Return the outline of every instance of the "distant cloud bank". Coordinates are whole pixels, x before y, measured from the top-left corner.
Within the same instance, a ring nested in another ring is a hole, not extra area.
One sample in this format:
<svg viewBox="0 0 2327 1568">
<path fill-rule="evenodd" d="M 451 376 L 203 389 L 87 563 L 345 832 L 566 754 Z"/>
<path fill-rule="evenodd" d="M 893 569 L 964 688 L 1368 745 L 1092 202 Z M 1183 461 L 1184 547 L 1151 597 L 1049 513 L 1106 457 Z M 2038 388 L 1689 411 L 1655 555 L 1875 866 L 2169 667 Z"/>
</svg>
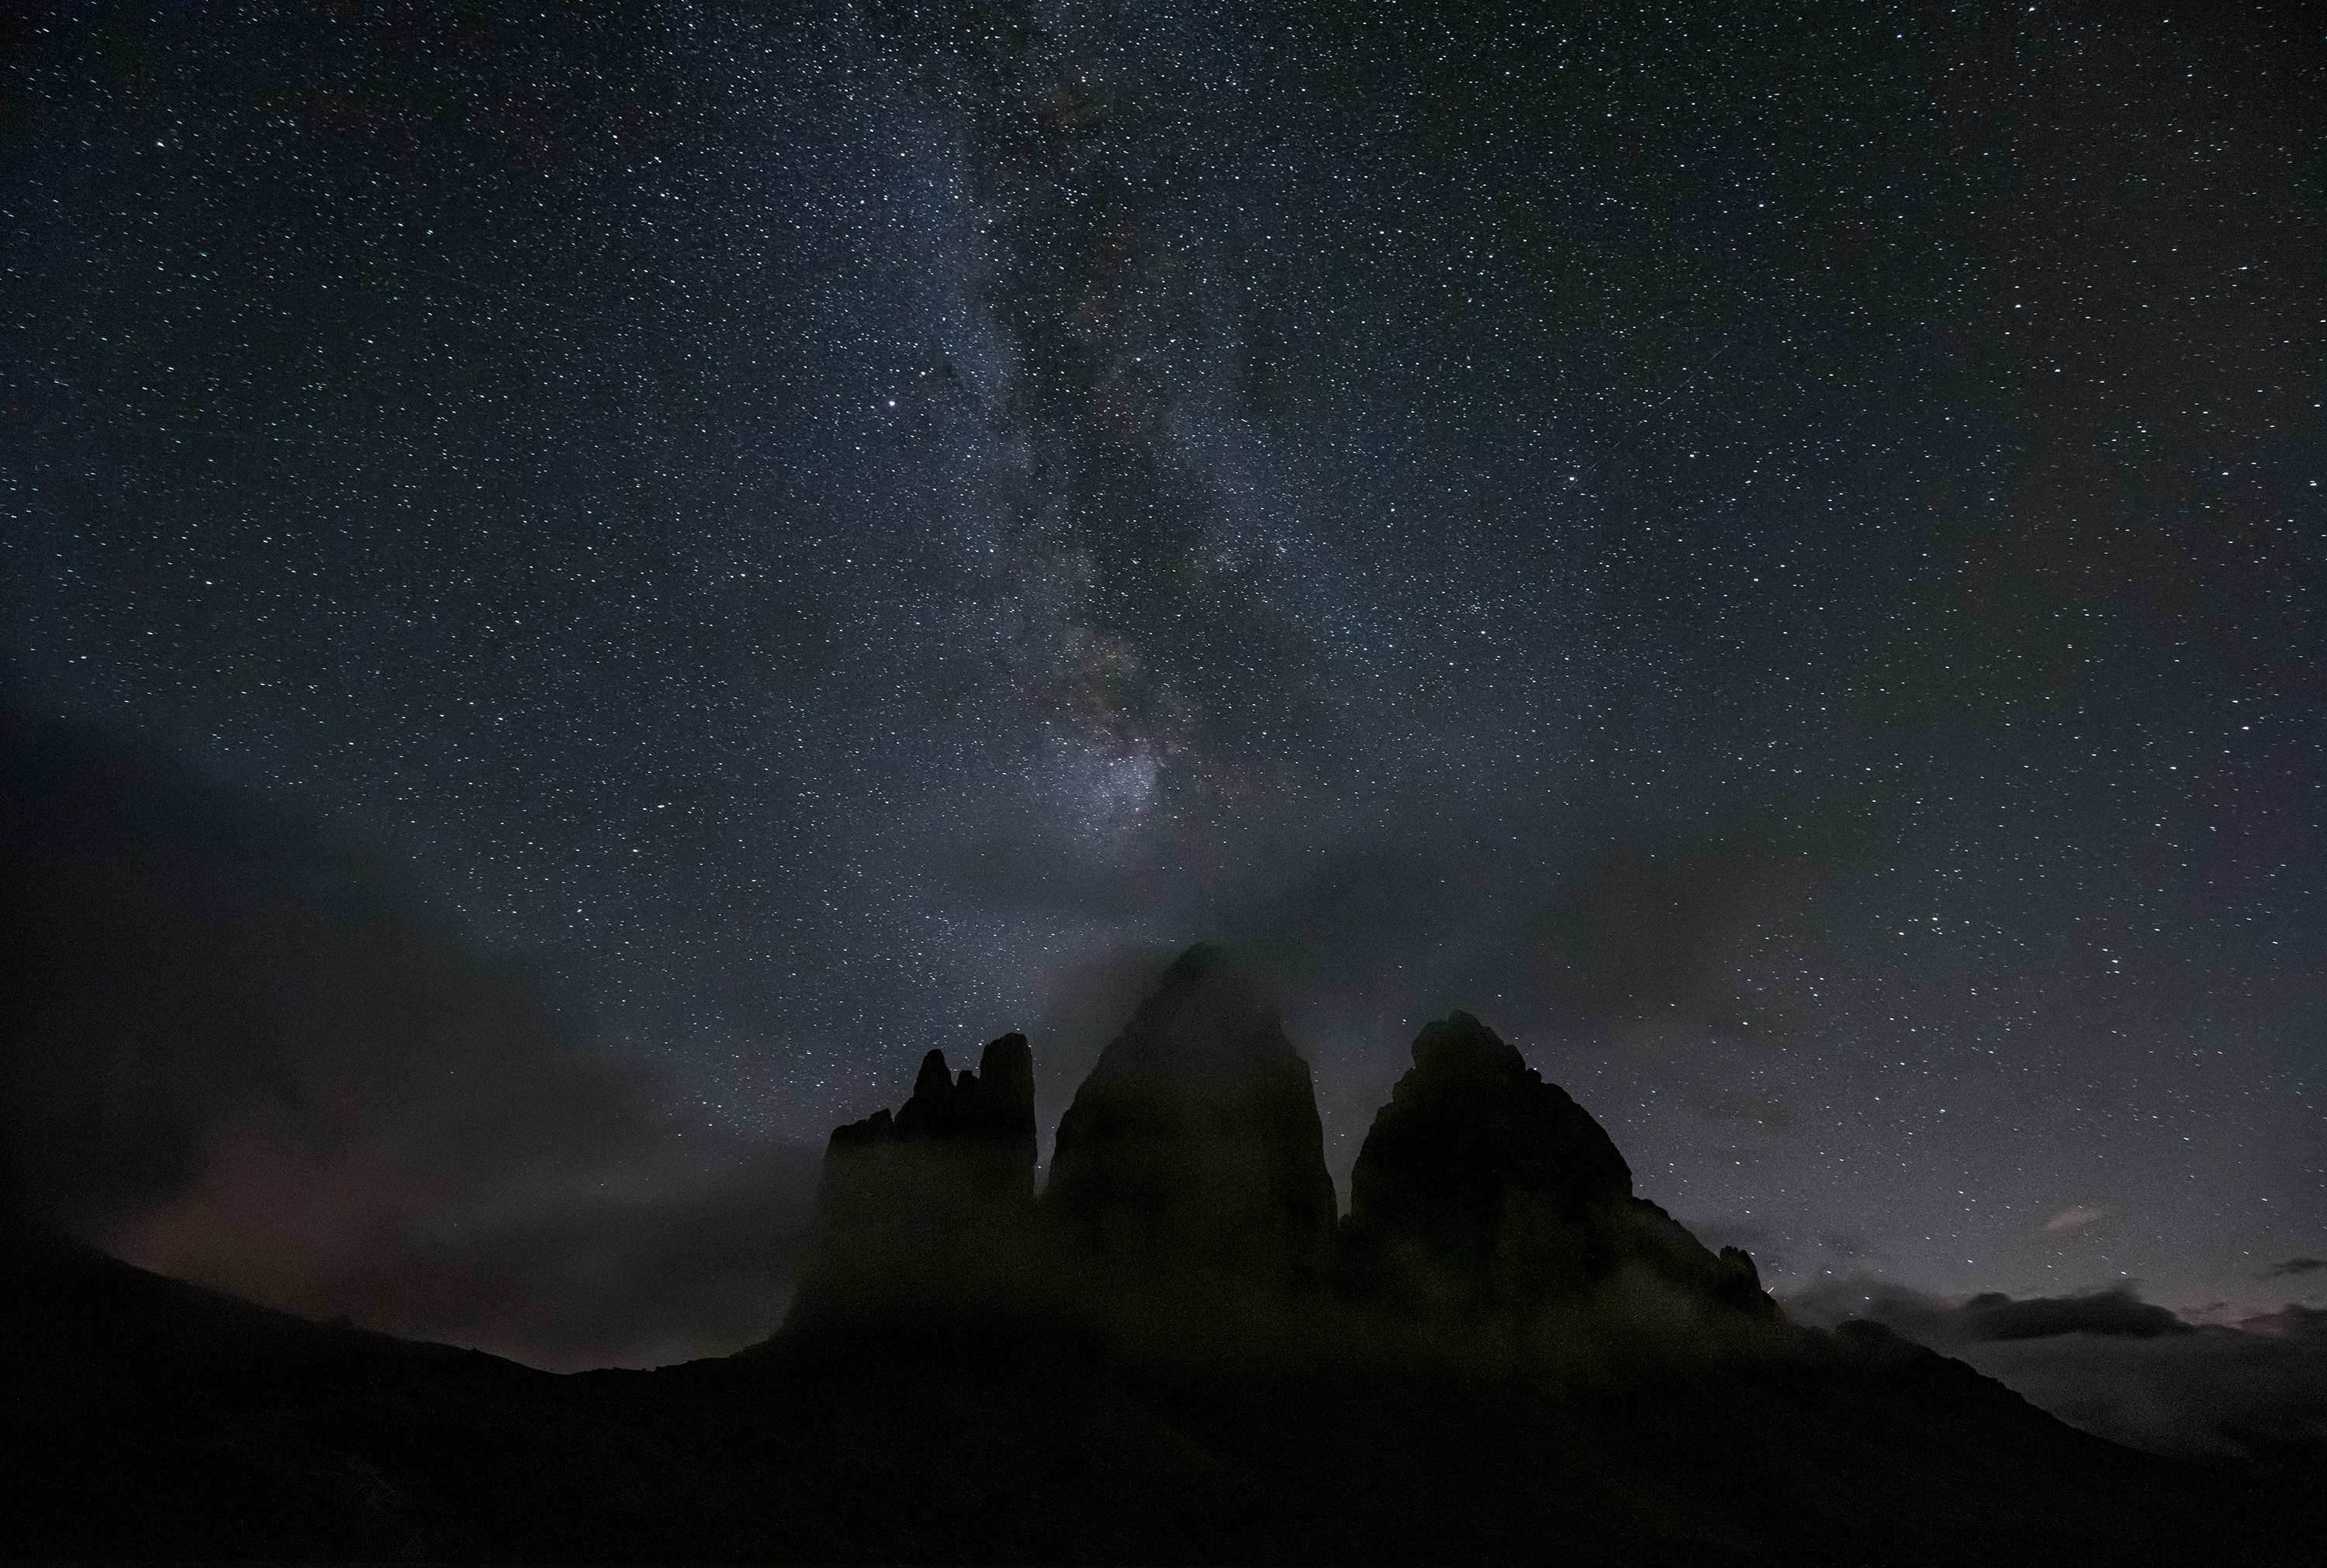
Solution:
<svg viewBox="0 0 2327 1568">
<path fill-rule="evenodd" d="M 640 1061 L 608 1048 L 522 958 L 488 949 L 409 889 L 391 858 L 360 833 L 201 782 L 165 756 L 112 737 L 0 713 L 0 919 L 22 937 L 0 955 L 0 1147 L 12 1203 L 139 1265 L 296 1313 L 482 1349 L 552 1368 L 663 1362 L 733 1350 L 774 1330 L 788 1303 L 817 1171 L 817 1150 L 750 1144 L 708 1125 Z"/>
<path fill-rule="evenodd" d="M 2259 1455 L 2292 1444 L 2327 1442 L 2327 1311 L 2294 1305 L 2229 1324 L 2194 1322 L 2141 1298 L 2131 1285 L 2059 1297 L 2013 1298 L 1999 1293 L 1947 1299 L 1872 1279 L 1824 1283 L 1785 1303 L 1802 1321 L 1828 1325 L 1851 1318 L 1877 1321 L 1902 1336 L 1966 1362 L 2071 1424 L 2107 1438 L 2154 1451 L 2189 1457 Z M 2320 1260 L 2297 1257 L 2277 1266 L 2266 1277 L 2308 1273 L 2322 1266 Z"/>
</svg>

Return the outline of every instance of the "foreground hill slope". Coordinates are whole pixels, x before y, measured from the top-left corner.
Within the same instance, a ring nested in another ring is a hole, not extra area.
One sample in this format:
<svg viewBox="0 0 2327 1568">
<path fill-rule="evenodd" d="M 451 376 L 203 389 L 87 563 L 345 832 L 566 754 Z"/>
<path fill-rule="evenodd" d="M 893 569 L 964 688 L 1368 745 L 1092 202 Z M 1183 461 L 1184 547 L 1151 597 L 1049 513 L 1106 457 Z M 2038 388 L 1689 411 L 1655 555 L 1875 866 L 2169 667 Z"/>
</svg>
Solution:
<svg viewBox="0 0 2327 1568">
<path fill-rule="evenodd" d="M 1116 1352 L 1064 1336 L 788 1337 L 747 1356 L 650 1372 L 545 1375 L 487 1357 L 292 1320 L 133 1270 L 72 1245 L 20 1237 L 10 1251 L 6 1355 L 13 1466 L 0 1484 L 0 1544 L 12 1557 L 1403 1563 L 1540 1561 L 1575 1553 L 1605 1563 L 2050 1561 L 2316 1561 L 2294 1520 L 2238 1478 L 2134 1453 L 2067 1430 L 1966 1368 L 1892 1341 L 1819 1365 L 1696 1373 L 1553 1394 L 1479 1365 L 1301 1347 L 1231 1364 Z"/>
<path fill-rule="evenodd" d="M 1164 1075 L 1143 1104 L 1135 1073 L 1116 1075 L 1090 1134 L 1091 1190 L 1034 1196 L 1026 1042 L 997 1040 L 973 1073 L 927 1062 L 905 1110 L 836 1134 L 808 1310 L 773 1339 L 739 1356 L 649 1372 L 539 1373 L 485 1356 L 300 1321 L 163 1279 L 20 1227 L 0 1239 L 0 1373 L 10 1391 L 0 1437 L 22 1461 L 0 1472 L 0 1553 L 8 1556 L 859 1562 L 1762 1563 L 2318 1561 L 2316 1503 L 2232 1470 L 2205 1470 L 2130 1451 L 2072 1431 L 1967 1368 L 1860 1324 L 1827 1335 L 1786 1322 L 1739 1254 L 1713 1255 L 1631 1189 L 1629 1171 L 1598 1124 L 1472 1018 L 1433 1024 L 1360 1161 L 1357 1205 L 1336 1236 L 1317 1234 L 1293 1048 L 1212 957 L 1170 981 L 1210 1000 L 1164 1005 L 1166 1049 L 1212 1074 L 1201 1095 Z M 1234 1172 L 1271 1172 L 1270 1196 L 1206 1220 L 1182 1205 Z M 1162 1270 L 1122 1266 L 1126 1235 L 1198 1247 Z M 1238 1097 L 1260 1106 L 1260 1129 L 1238 1129 Z M 1207 1010 L 1235 1039 L 1202 1039 Z"/>
</svg>

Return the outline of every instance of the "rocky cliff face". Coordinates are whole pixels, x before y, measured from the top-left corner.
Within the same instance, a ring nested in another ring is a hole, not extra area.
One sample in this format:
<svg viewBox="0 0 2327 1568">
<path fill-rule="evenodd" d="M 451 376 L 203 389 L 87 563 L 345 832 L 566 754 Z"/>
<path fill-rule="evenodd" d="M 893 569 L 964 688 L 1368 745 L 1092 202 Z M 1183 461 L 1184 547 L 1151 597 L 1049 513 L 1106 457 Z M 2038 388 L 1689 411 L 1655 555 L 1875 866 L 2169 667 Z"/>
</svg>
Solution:
<svg viewBox="0 0 2327 1568">
<path fill-rule="evenodd" d="M 1378 1115 L 1351 1175 L 1351 1210 L 1341 1238 L 1343 1286 L 1360 1298 L 1430 1317 L 1463 1319 L 1490 1312 L 1525 1321 L 1614 1286 L 1662 1316 L 1732 1311 L 1756 1319 L 1776 1315 L 1746 1255 L 1732 1247 L 1715 1256 L 1660 1209 L 1631 1195 L 1631 1173 L 1607 1133 L 1559 1087 L 1544 1082 L 1513 1049 L 1468 1013 L 1457 1013 L 1424 1029 L 1413 1046 L 1414 1064 Z"/>
<path fill-rule="evenodd" d="M 911 1097 L 893 1117 L 887 1110 L 833 1131 L 819 1187 L 816 1252 L 790 1320 L 795 1323 L 855 1316 L 956 1311 L 966 1305 L 995 1305 L 1020 1290 L 1033 1215 L 1036 1149 L 1032 1054 L 1024 1035 L 1012 1033 L 987 1044 L 977 1069 L 951 1074 L 940 1050 L 927 1053 Z"/>
<path fill-rule="evenodd" d="M 1485 1309 L 1513 1294 L 1604 1275 L 1614 1261 L 1594 1215 L 1631 1198 L 1631 1172 L 1606 1133 L 1564 1090 L 1541 1079 L 1518 1052 L 1468 1013 L 1457 1013 L 1424 1029 L 1413 1045 L 1414 1064 L 1378 1114 L 1351 1174 L 1351 1209 L 1344 1238 L 1347 1277 L 1362 1291 L 1429 1311 L 1463 1313 Z"/>
<path fill-rule="evenodd" d="M 970 1195 L 981 1200 L 1032 1200 L 1036 1145 L 1032 1052 L 1024 1035 L 1012 1032 L 986 1045 L 977 1069 L 950 1074 L 942 1051 L 933 1050 L 925 1056 L 911 1097 L 892 1120 L 885 1112 L 835 1130 L 830 1145 L 846 1162 L 860 1158 L 878 1160 L 883 1151 L 911 1153 L 952 1169 Z"/>
<path fill-rule="evenodd" d="M 1178 958 L 1099 1059 L 1061 1122 L 1044 1206 L 1069 1246 L 1118 1280 L 1191 1283 L 1232 1278 L 1253 1289 L 1301 1291 L 1322 1287 L 1328 1277 L 1338 1205 L 1325 1163 L 1310 1069 L 1248 984 L 1218 948 L 1198 946 Z"/>
<path fill-rule="evenodd" d="M 1203 1302 L 1233 1312 L 1335 1289 L 1353 1305 L 1429 1323 L 1498 1323 L 1540 1348 L 1633 1331 L 1714 1345 L 1779 1317 L 1743 1251 L 1710 1253 L 1659 1207 L 1632 1196 L 1631 1171 L 1603 1128 L 1477 1019 L 1460 1012 L 1425 1028 L 1413 1045 L 1414 1063 L 1376 1119 L 1352 1174 L 1352 1212 L 1339 1227 L 1310 1072 L 1275 1018 L 1220 950 L 1198 946 L 1177 959 L 1101 1056 L 1061 1122 L 1048 1190 L 1035 1200 L 1032 1057 L 1023 1035 L 989 1044 L 978 1071 L 953 1075 L 932 1050 L 904 1107 L 835 1130 L 826 1159 L 818 1250 L 791 1324 L 898 1316 L 1033 1315 L 1166 1303 L 1175 1322 Z"/>
</svg>

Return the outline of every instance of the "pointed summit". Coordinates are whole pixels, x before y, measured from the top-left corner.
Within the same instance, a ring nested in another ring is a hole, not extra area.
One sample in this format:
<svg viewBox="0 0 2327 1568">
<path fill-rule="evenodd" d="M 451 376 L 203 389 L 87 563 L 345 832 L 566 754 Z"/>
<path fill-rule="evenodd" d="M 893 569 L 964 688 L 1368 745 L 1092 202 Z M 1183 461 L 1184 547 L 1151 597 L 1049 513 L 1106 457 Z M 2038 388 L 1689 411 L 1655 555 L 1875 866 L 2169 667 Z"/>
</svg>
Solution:
<svg viewBox="0 0 2327 1568">
<path fill-rule="evenodd" d="M 1136 1055 L 1165 1066 L 1162 1052 L 1183 1053 L 1189 1065 L 1197 1067 L 1257 1059 L 1291 1050 L 1279 1023 L 1220 947 L 1199 943 L 1188 948 L 1168 966 L 1135 1010 L 1132 1021 L 1108 1049 L 1108 1055 Z"/>
<path fill-rule="evenodd" d="M 1325 1163 L 1310 1069 L 1285 1037 L 1278 1021 L 1220 948 L 1199 944 L 1176 959 L 1101 1057 L 1061 1121 L 1045 1204 L 1075 1245 L 1117 1275 L 1188 1286 L 1227 1274 L 1276 1288 L 1307 1289 L 1322 1283 L 1338 1207 Z"/>
</svg>

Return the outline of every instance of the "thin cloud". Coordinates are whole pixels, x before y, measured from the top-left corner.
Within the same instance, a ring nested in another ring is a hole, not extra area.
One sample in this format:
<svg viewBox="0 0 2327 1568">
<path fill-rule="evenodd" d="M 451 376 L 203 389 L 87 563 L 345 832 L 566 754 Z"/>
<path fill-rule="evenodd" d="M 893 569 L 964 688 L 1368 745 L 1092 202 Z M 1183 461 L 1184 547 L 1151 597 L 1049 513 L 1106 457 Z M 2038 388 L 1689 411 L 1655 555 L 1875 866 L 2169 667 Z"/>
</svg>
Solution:
<svg viewBox="0 0 2327 1568">
<path fill-rule="evenodd" d="M 2038 1237 L 2055 1246 L 2067 1245 L 2089 1234 L 2107 1217 L 2108 1209 L 2095 1207 L 2073 1205 L 2057 1213 L 2043 1222 L 2037 1229 Z"/>
</svg>

